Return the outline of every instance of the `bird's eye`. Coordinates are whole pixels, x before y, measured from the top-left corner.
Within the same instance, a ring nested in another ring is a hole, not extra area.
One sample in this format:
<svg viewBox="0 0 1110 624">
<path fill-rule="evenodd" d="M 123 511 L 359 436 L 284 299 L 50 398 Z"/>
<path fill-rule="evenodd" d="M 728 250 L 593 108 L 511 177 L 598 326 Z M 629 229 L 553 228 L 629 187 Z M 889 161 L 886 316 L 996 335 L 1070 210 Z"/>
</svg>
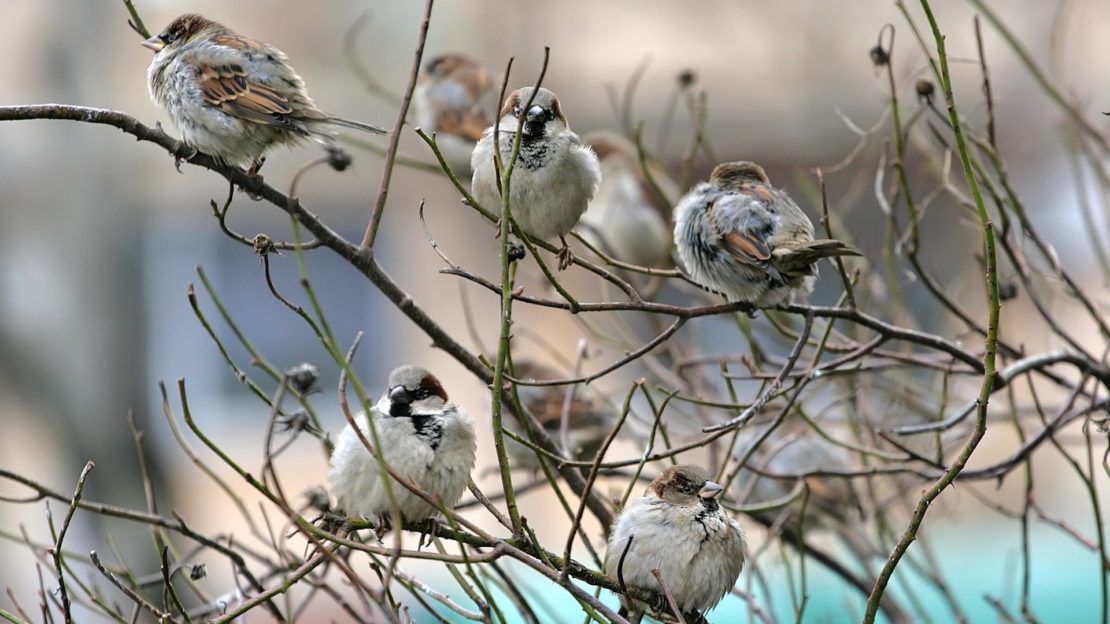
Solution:
<svg viewBox="0 0 1110 624">
<path fill-rule="evenodd" d="M 429 391 L 423 388 L 415 390 L 414 395 L 418 401 L 426 398 L 430 395 Z"/>
<path fill-rule="evenodd" d="M 697 491 L 698 488 L 692 483 L 686 482 L 679 486 L 680 491 L 685 494 L 692 494 Z"/>
<path fill-rule="evenodd" d="M 514 105 L 512 112 L 514 117 L 520 117 L 523 111 L 522 107 L 519 105 L 515 106 Z"/>
<path fill-rule="evenodd" d="M 163 34 L 160 38 L 162 39 L 164 43 L 169 44 L 173 43 L 177 39 L 178 35 L 175 31 L 171 31 Z"/>
<path fill-rule="evenodd" d="M 555 115 L 553 111 L 549 110 L 548 109 L 545 113 L 545 120 L 547 121 L 551 121 L 555 119 Z"/>
</svg>

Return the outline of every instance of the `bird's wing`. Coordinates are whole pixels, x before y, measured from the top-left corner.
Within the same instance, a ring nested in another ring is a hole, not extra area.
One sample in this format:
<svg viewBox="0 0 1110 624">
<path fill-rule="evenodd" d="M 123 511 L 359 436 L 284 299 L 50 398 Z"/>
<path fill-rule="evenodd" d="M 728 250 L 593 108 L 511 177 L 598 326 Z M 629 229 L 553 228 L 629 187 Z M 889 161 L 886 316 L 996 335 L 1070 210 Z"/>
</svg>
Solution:
<svg viewBox="0 0 1110 624">
<path fill-rule="evenodd" d="M 449 108 L 443 108 L 436 117 L 436 130 L 441 133 L 458 136 L 475 142 L 480 140 L 485 130 L 491 123 L 474 111 L 462 111 Z"/>
<path fill-rule="evenodd" d="M 753 210 L 758 210 L 760 198 L 744 193 L 725 193 L 709 199 L 708 221 L 713 231 L 721 240 L 721 247 L 738 262 L 763 272 L 775 272 L 770 263 L 772 252 L 768 239 L 771 232 L 771 227 L 752 227 L 757 224 L 749 217 Z"/>
<path fill-rule="evenodd" d="M 287 117 L 292 111 L 289 101 L 271 87 L 249 79 L 247 72 L 239 65 L 232 62 L 219 65 L 202 65 L 198 72 L 198 82 L 206 103 L 234 116 L 251 122 L 285 126 L 292 129 L 296 128 Z"/>
</svg>

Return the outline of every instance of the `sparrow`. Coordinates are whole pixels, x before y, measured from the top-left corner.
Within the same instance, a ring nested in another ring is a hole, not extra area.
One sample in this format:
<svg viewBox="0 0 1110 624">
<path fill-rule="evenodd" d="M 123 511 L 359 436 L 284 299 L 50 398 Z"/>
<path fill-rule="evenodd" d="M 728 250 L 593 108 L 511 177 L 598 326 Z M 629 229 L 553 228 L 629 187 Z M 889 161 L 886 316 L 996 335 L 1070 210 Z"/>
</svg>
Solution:
<svg viewBox="0 0 1110 624">
<path fill-rule="evenodd" d="M 739 472 L 734 494 L 746 504 L 759 504 L 790 496 L 796 485 L 794 481 L 762 476 L 756 472 L 775 474 L 793 474 L 824 470 L 849 470 L 855 467 L 849 450 L 824 439 L 809 430 L 790 432 L 777 430 L 767 437 L 749 458 L 746 465 L 755 469 L 744 468 Z M 831 528 L 841 525 L 858 524 L 864 514 L 859 493 L 852 486 L 852 480 L 832 477 L 809 476 L 803 480 L 810 493 L 804 516 L 806 530 L 820 527 Z M 752 425 L 741 430 L 735 455 L 739 459 L 746 456 L 765 431 L 766 425 Z M 783 510 L 777 509 L 764 513 L 752 513 L 756 517 L 772 523 Z M 799 504 L 795 501 L 788 510 L 786 522 L 796 523 Z"/>
<path fill-rule="evenodd" d="M 570 128 L 557 96 L 546 88 L 537 89 L 530 105 L 533 87 L 515 90 L 504 102 L 497 125 L 487 128 L 472 153 L 472 194 L 479 203 L 489 208 L 502 205 L 498 177 L 494 162 L 494 130 L 498 128 L 501 158 L 508 166 L 520 119 L 524 120 L 519 154 L 511 178 L 510 210 L 513 218 L 523 231 L 533 237 L 548 239 L 558 236 L 562 244 L 558 257 L 560 270 L 565 270 L 573 261 L 573 255 L 564 237 L 576 224 L 596 192 L 601 176 L 598 160 L 594 153 Z"/>
<path fill-rule="evenodd" d="M 583 461 L 593 460 L 619 416 L 600 391 L 589 385 L 574 388 L 569 408 L 567 425 L 568 450 L 571 458 Z M 540 423 L 550 438 L 558 443 L 561 439 L 562 416 L 567 390 L 566 386 L 530 386 L 517 384 L 516 388 L 522 404 Z M 560 378 L 560 374 L 555 369 L 530 359 L 514 360 L 514 376 L 519 379 L 551 380 Z M 513 465 L 534 470 L 541 468 L 536 451 L 510 438 L 506 438 L 506 447 L 513 460 Z M 523 429 L 515 424 L 508 429 L 528 439 Z"/>
<path fill-rule="evenodd" d="M 709 181 L 700 183 L 680 200 L 674 210 L 674 241 L 680 258 L 694 282 L 705 288 L 722 294 L 730 301 L 745 302 L 760 307 L 790 303 L 798 291 L 811 292 L 817 273 L 816 261 L 823 257 L 861 255 L 858 251 L 837 240 L 825 239 L 815 240 L 812 222 L 785 192 L 772 186 L 764 170 L 753 162 L 732 162 L 716 165 Z"/>
<path fill-rule="evenodd" d="M 723 490 L 722 486 L 709 480 L 706 471 L 695 465 L 677 465 L 666 469 L 654 479 L 643 496 L 630 502 L 620 514 L 611 532 L 604 564 L 606 574 L 625 584 L 657 592 L 662 591 L 652 571 L 657 568 L 683 614 L 708 611 L 718 604 L 736 583 L 747 556 L 745 537 L 740 525 L 722 510 L 716 498 Z M 653 606 L 622 596 L 622 613 L 637 613 L 637 620 L 647 609 L 663 614 L 662 604 Z"/>
<path fill-rule="evenodd" d="M 669 258 L 671 245 L 670 224 L 670 205 L 664 203 L 651 186 L 640 164 L 635 146 L 622 136 L 609 132 L 595 132 L 584 137 L 600 161 L 601 181 L 596 194 L 580 221 L 580 231 L 608 255 L 620 261 L 639 266 L 656 268 L 664 266 Z M 672 198 L 678 197 L 678 187 L 661 168 L 648 165 L 650 173 L 661 192 Z"/>
<path fill-rule="evenodd" d="M 407 365 L 396 368 L 389 376 L 388 389 L 370 412 L 380 441 L 379 451 L 386 463 L 450 507 L 456 504 L 465 490 L 476 459 L 476 438 L 473 420 L 449 400 L 443 386 L 429 371 L 416 366 Z M 340 509 L 349 517 L 376 519 L 389 515 L 391 509 L 377 457 L 371 454 L 349 423 L 338 436 L 330 462 L 329 480 Z M 415 522 L 433 517 L 439 510 L 394 480 L 392 491 L 404 521 Z M 356 418 L 360 429 L 372 446 L 374 442 L 367 417 L 360 413 Z"/>
<path fill-rule="evenodd" d="M 311 137 L 330 146 L 335 136 L 330 129 L 337 126 L 378 134 L 386 133 L 381 128 L 331 115 L 319 110 L 308 95 L 303 81 L 290 65 L 285 54 L 273 46 L 240 35 L 222 25 L 196 14 L 184 14 L 170 22 L 161 33 L 146 40 L 142 44 L 156 53 L 148 69 L 148 87 L 152 99 L 167 112 L 182 134 L 185 143 L 230 165 L 251 164 L 251 172 L 256 174 L 266 152 L 275 145 L 296 143 Z"/>
<path fill-rule="evenodd" d="M 458 53 L 448 53 L 436 57 L 426 63 L 414 91 L 412 102 L 417 126 L 435 133 L 436 142 L 449 166 L 461 177 L 471 175 L 470 160 L 476 142 L 482 137 L 483 131 L 493 123 L 497 113 L 497 86 L 488 70 L 472 58 Z"/>
</svg>

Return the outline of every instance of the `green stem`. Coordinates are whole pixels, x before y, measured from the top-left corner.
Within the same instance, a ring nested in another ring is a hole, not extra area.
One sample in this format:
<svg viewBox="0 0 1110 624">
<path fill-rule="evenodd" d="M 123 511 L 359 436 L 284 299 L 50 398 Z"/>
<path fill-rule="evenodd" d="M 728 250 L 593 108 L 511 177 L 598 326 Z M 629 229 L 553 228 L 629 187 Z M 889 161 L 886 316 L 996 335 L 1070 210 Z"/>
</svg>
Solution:
<svg viewBox="0 0 1110 624">
<path fill-rule="evenodd" d="M 1000 302 L 997 275 L 997 255 L 993 226 L 974 171 L 954 98 L 944 37 L 941 32 L 927 0 L 920 1 L 934 35 L 941 69 L 941 83 L 963 171 L 973 197 L 983 232 L 986 262 L 986 284 L 989 303 L 988 327 L 983 356 L 983 378 L 978 399 L 975 427 L 958 456 L 947 470 L 922 496 L 915 507 L 909 525 L 890 554 L 877 579 L 866 606 L 864 621 L 869 624 L 875 621 L 881 599 L 897 565 L 915 539 L 919 528 L 931 504 L 964 468 L 985 434 L 987 410 L 996 375 L 995 360 L 998 338 L 1001 301 Z"/>
</svg>

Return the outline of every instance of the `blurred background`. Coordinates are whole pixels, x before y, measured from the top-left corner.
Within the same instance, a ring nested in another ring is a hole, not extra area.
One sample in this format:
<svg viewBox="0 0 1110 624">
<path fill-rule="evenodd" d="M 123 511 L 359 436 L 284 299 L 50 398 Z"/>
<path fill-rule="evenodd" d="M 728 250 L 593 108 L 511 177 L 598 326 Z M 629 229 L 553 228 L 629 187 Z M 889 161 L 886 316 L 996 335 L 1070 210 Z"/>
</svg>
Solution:
<svg viewBox="0 0 1110 624">
<path fill-rule="evenodd" d="M 195 283 L 202 308 L 240 367 L 258 377 L 200 283 L 196 270 L 202 266 L 224 305 L 263 355 L 281 369 L 306 361 L 321 367 L 323 392 L 313 400 L 331 432 L 343 426 L 334 391 L 339 374 L 310 330 L 268 293 L 258 256 L 220 233 L 208 202 L 225 200 L 228 185 L 216 174 L 188 165 L 175 172 L 171 156 L 108 127 L 53 121 L 0 123 L 0 466 L 68 494 L 86 460 L 97 462 L 84 498 L 143 510 L 146 505 L 127 414 L 131 410 L 143 432 L 162 514 L 177 510 L 200 532 L 245 533 L 240 520 L 176 445 L 165 419 L 157 383 L 165 382 L 180 419 L 176 381 L 186 379 L 193 415 L 208 432 L 252 469 L 260 462 L 267 409 L 238 381 L 190 308 L 186 290 Z M 666 136 L 659 132 L 680 73 L 689 68 L 708 95 L 707 133 L 720 160 L 754 159 L 814 217 L 820 216 L 811 169 L 838 165 L 861 141 L 858 129 L 880 128 L 851 166 L 827 174 L 831 208 L 877 267 L 885 228 L 873 193 L 875 165 L 889 135 L 887 78 L 867 57 L 885 23 L 898 28 L 893 58 L 900 102 L 915 111 L 914 84 L 928 69 L 895 3 L 711 1 L 697 3 L 487 2 L 437 4 L 424 56 L 463 50 L 500 74 L 510 56 L 515 57 L 510 89 L 533 82 L 546 44 L 553 51 L 545 85 L 558 93 L 574 131 L 620 130 L 607 89 L 619 92 L 641 71 L 630 119 L 645 121 L 648 143 L 669 166 L 682 162 L 693 122 L 681 105 Z M 300 2 L 285 0 L 137 0 L 138 8 L 152 32 L 183 12 L 198 12 L 285 50 L 323 110 L 388 127 L 397 113 L 390 103 L 370 93 L 345 58 L 343 40 L 361 15 L 370 18 L 354 43 L 361 61 L 387 90 L 401 93 L 410 67 L 422 7 L 411 0 Z M 150 60 L 119 1 L 5 0 L 0 30 L 0 104 L 65 103 L 121 110 L 177 133 L 147 95 L 145 70 Z M 1101 306 L 1108 303 L 1092 240 L 1107 240 L 1107 215 L 1087 176 L 1078 183 L 1058 130 L 1064 117 L 993 28 L 984 23 L 984 42 L 993 84 L 1000 149 L 1034 223 Z M 424 199 L 429 228 L 451 260 L 485 276 L 497 275 L 492 230 L 461 202 L 443 176 L 400 166 L 394 174 L 378 255 L 387 271 L 446 328 L 474 350 L 490 350 L 496 341 L 495 297 L 435 271 L 442 266 L 420 229 L 416 207 Z M 365 332 L 355 365 L 368 389 L 379 394 L 391 367 L 417 362 L 436 372 L 455 399 L 488 428 L 488 391 L 412 326 L 355 271 L 325 249 L 308 254 L 311 276 L 341 342 Z M 1032 3 L 1007 0 L 990 4 L 1047 74 L 1067 87 L 1086 113 L 1110 109 L 1104 59 L 1110 54 L 1110 4 L 1093 0 Z M 975 621 L 996 615 L 983 593 L 1014 605 L 1018 534 L 996 530 L 1001 519 L 958 488 L 943 495 L 931 535 L 953 587 Z M 1086 622 L 1097 614 L 1098 557 L 1044 524 L 1034 527 L 1034 604 L 1046 622 L 1067 615 Z M 983 318 L 981 269 L 968 259 L 977 239 L 974 223 L 949 198 L 940 198 L 923 221 L 924 262 L 966 309 Z M 361 240 L 379 181 L 381 158 L 353 147 L 355 166 L 344 174 L 318 169 L 303 181 L 297 195 L 327 223 L 350 239 Z M 0 505 L 0 581 L 26 605 L 38 604 L 35 562 L 20 534 L 49 542 L 44 504 Z M 935 7 L 947 40 L 961 112 L 977 124 L 985 119 L 970 4 L 944 1 Z M 135 570 L 156 571 L 153 543 L 145 527 L 79 513 L 67 543 L 75 552 L 107 551 L 107 535 Z M 566 367 L 587 330 L 565 314 L 519 307 L 520 333 L 515 347 Z M 285 213 L 236 192 L 227 222 L 239 232 L 292 239 Z M 858 618 L 862 599 L 815 570 L 809 617 L 818 622 Z M 306 437 L 280 460 L 286 492 L 325 482 L 326 456 Z M 1004 308 L 1005 335 L 1033 351 L 1063 346 L 1029 323 L 1031 305 L 1020 297 Z M 906 274 L 895 273 L 910 301 L 921 301 L 913 324 L 970 343 Z M 723 353 L 744 348 L 731 323 L 705 319 L 682 330 L 685 339 Z M 1038 501 L 1088 535 L 1095 531 L 1088 502 L 1064 489 L 1044 492 Z M 318 150 L 316 146 L 272 152 L 262 175 L 280 190 Z M 288 298 L 306 304 L 292 253 L 272 258 L 276 285 Z M 561 545 L 566 526 L 541 522 L 550 497 L 528 495 L 522 501 L 541 539 Z M 1009 434 L 991 437 L 976 462 L 1007 456 L 1015 440 Z M 833 305 L 841 288 L 829 270 L 810 301 Z M 406 127 L 400 152 L 430 162 L 426 146 Z M 582 366 L 593 371 L 620 354 L 599 344 Z M 1038 475 L 1052 481 L 1067 467 L 1056 457 L 1035 464 Z M 1076 319 L 1074 334 L 1101 354 L 1097 331 Z M 713 621 L 733 621 L 744 605 L 733 597 L 714 613 Z M 635 369 L 596 384 L 622 396 Z M 479 472 L 495 463 L 488 436 L 480 436 Z M 1017 486 L 996 493 L 1002 501 L 1017 501 L 1024 492 Z M 19 496 L 27 492 L 3 481 L 0 495 Z M 239 481 L 228 479 L 253 507 L 256 499 Z M 477 323 L 468 331 L 462 291 Z M 704 179 L 711 164 L 700 159 L 694 179 Z M 1060 303 L 1061 323 L 1072 323 L 1070 308 Z M 627 442 L 620 457 L 635 456 L 638 446 Z M 916 5 L 910 4 L 916 23 L 928 29 Z M 766 541 L 753 524 L 752 542 Z"/>
</svg>

